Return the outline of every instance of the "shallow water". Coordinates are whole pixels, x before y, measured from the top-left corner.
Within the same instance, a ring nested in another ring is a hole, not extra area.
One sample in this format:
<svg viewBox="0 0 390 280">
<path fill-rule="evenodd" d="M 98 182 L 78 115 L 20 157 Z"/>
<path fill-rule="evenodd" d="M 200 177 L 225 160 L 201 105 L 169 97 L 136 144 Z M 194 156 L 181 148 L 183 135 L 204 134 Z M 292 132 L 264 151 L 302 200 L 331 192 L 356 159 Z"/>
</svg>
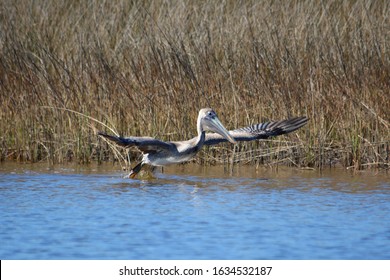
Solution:
<svg viewBox="0 0 390 280">
<path fill-rule="evenodd" d="M 390 179 L 388 173 L 363 172 L 358 174 L 337 170 L 322 172 L 287 169 L 274 170 L 243 166 L 236 167 L 232 174 L 222 167 L 202 167 L 194 165 L 172 166 L 157 174 L 157 178 L 150 180 L 136 180 L 124 179 L 119 167 L 110 165 L 87 167 L 8 164 L 0 164 L 0 259 L 390 259 Z"/>
</svg>

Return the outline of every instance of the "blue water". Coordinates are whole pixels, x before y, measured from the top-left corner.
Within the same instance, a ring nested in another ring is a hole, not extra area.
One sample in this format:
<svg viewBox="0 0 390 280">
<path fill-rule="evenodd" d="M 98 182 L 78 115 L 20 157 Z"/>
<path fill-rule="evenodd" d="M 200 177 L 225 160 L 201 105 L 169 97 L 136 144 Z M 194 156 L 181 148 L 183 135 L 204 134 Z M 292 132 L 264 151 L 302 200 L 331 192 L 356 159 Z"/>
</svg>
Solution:
<svg viewBox="0 0 390 280">
<path fill-rule="evenodd" d="M 36 170 L 27 166 L 7 166 L 3 164 L 0 168 L 0 259 L 390 259 L 390 187 L 388 174 L 365 173 L 361 175 L 354 175 L 343 171 L 322 173 L 292 170 L 284 172 L 266 171 L 237 171 L 232 175 L 219 168 L 200 169 L 185 167 L 158 175 L 154 180 L 131 180 L 122 178 L 123 174 L 115 170 L 50 168 Z"/>
</svg>

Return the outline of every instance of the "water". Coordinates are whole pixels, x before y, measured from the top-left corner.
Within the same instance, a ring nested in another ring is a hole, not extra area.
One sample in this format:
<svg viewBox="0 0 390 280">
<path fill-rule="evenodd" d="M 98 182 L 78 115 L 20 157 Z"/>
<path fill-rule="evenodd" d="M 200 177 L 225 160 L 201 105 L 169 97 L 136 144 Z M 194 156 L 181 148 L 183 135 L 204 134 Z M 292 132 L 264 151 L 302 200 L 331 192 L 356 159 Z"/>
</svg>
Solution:
<svg viewBox="0 0 390 280">
<path fill-rule="evenodd" d="M 124 180 L 118 166 L 83 167 L 1 164 L 0 169 L 0 259 L 390 259 L 390 195 L 389 174 L 366 172 L 356 174 L 335 170 L 322 173 L 290 169 L 276 171 L 243 166 L 236 168 L 232 174 L 220 167 L 201 167 L 194 165 L 168 167 L 153 180 Z"/>
</svg>

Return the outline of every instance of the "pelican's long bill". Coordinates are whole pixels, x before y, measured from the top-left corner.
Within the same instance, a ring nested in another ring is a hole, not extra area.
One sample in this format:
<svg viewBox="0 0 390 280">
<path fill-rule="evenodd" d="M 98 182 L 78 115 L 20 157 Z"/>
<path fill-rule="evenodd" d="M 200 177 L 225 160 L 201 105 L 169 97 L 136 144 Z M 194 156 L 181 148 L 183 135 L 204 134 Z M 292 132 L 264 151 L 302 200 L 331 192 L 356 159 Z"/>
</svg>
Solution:
<svg viewBox="0 0 390 280">
<path fill-rule="evenodd" d="M 236 141 L 230 134 L 217 117 L 215 117 L 211 119 L 210 118 L 207 127 L 207 128 L 221 135 L 227 139 L 230 142 L 234 144 L 237 143 Z"/>
</svg>

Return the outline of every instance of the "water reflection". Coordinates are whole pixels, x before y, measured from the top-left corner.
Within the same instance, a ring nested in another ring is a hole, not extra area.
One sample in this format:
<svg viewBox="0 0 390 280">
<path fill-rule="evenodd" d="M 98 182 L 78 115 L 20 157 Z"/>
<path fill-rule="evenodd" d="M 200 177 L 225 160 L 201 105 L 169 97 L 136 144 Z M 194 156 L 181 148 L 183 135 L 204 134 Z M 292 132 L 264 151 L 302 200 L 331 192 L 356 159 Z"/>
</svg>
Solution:
<svg viewBox="0 0 390 280">
<path fill-rule="evenodd" d="M 123 174 L 114 166 L 77 167 L 67 166 L 50 167 L 35 165 L 0 165 L 0 238 L 5 241 L 0 249 L 0 258 L 5 259 L 15 258 L 30 259 L 68 259 L 224 259 L 390 259 L 390 217 L 390 191 L 388 174 L 367 172 L 356 175 L 333 169 L 322 173 L 292 169 L 269 170 L 252 167 L 237 167 L 232 174 L 223 167 L 180 166 L 167 168 L 151 180 L 135 180 L 123 179 Z"/>
</svg>

